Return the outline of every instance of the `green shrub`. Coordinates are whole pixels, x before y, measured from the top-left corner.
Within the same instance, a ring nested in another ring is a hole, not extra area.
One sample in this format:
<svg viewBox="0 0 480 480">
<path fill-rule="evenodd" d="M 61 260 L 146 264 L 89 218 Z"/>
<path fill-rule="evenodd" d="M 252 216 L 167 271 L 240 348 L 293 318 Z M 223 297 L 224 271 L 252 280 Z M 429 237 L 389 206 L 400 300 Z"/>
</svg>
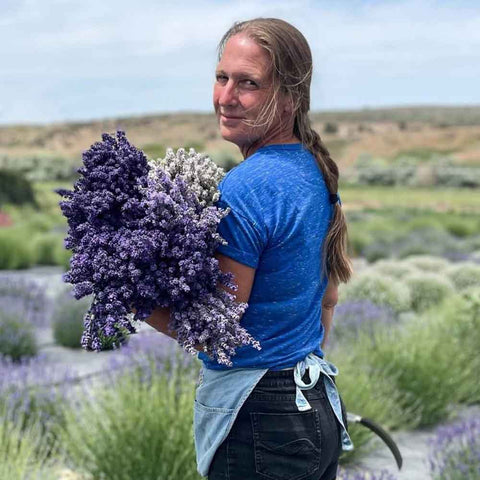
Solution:
<svg viewBox="0 0 480 480">
<path fill-rule="evenodd" d="M 185 142 L 185 144 L 175 148 L 175 152 L 179 147 L 184 148 L 187 153 L 191 147 L 192 148 L 198 153 L 199 153 L 203 152 L 205 148 L 205 144 L 203 142 L 195 140 L 190 140 Z"/>
<path fill-rule="evenodd" d="M 390 242 L 383 240 L 377 240 L 365 246 L 362 252 L 362 256 L 366 258 L 368 262 L 374 262 L 391 257 L 392 253 L 392 246 Z"/>
<path fill-rule="evenodd" d="M 423 215 L 419 216 L 415 216 L 411 218 L 405 223 L 403 227 L 407 232 L 412 230 L 429 228 L 430 229 L 436 230 L 440 233 L 444 233 L 445 229 L 440 219 L 434 216 L 428 216 Z"/>
<path fill-rule="evenodd" d="M 479 224 L 478 220 L 467 219 L 460 217 L 452 217 L 446 221 L 445 226 L 446 230 L 455 236 L 464 238 L 475 234 L 479 232 Z"/>
<path fill-rule="evenodd" d="M 465 250 L 469 252 L 471 252 L 480 251 L 480 235 L 474 235 L 476 236 L 471 236 L 464 239 L 465 246 Z"/>
<path fill-rule="evenodd" d="M 71 250 L 67 250 L 63 245 L 59 246 L 55 251 L 55 263 L 63 267 L 64 271 L 68 271 L 70 268 L 70 261 L 72 254 Z"/>
<path fill-rule="evenodd" d="M 450 332 L 450 356 L 454 358 L 455 372 L 451 372 L 458 377 L 458 385 L 455 391 L 455 395 L 452 401 L 469 404 L 480 404 L 480 382 L 478 382 L 478 373 L 480 369 L 480 356 L 478 350 L 480 343 L 480 286 L 465 289 L 442 309 L 442 317 L 445 326 L 444 331 Z"/>
<path fill-rule="evenodd" d="M 367 232 L 363 231 L 359 228 L 351 228 L 348 233 L 348 248 L 350 256 L 360 256 L 366 247 L 371 243 L 373 239 L 371 235 Z"/>
<path fill-rule="evenodd" d="M 79 407 L 66 410 L 66 423 L 59 433 L 60 441 L 73 468 L 95 478 L 148 480 L 153 479 L 174 479 L 197 480 L 201 478 L 197 471 L 193 435 L 193 408 L 195 393 L 195 382 L 184 379 L 177 372 L 161 374 L 153 375 L 149 382 L 144 382 L 141 377 L 135 373 L 125 373 L 108 388 L 97 388 L 93 393 L 94 400 L 89 398 L 79 403 Z"/>
<path fill-rule="evenodd" d="M 377 272 L 382 275 L 388 276 L 397 279 L 401 279 L 407 275 L 411 274 L 417 271 L 413 265 L 409 265 L 395 260 L 380 260 L 371 266 Z"/>
<path fill-rule="evenodd" d="M 369 300 L 378 305 L 384 305 L 390 307 L 396 313 L 409 310 L 411 305 L 411 299 L 409 289 L 401 282 L 373 271 L 369 271 L 360 273 L 356 276 L 347 284 L 340 289 L 340 294 L 341 302 L 348 300 Z"/>
<path fill-rule="evenodd" d="M 66 290 L 59 293 L 55 298 L 55 306 L 52 315 L 52 325 L 54 341 L 61 346 L 72 348 L 81 348 L 81 339 L 84 329 L 84 316 L 90 307 L 92 300 L 92 296 L 84 297 L 78 300 L 73 297 L 69 291 Z M 100 333 L 100 339 L 102 343 L 102 350 L 112 350 L 129 341 L 129 333 L 127 329 L 122 328 L 118 338 L 104 336 Z"/>
<path fill-rule="evenodd" d="M 34 192 L 31 184 L 21 173 L 9 170 L 0 170 L 0 204 L 9 203 L 17 205 L 30 204 L 38 207 L 35 198 Z"/>
<path fill-rule="evenodd" d="M 26 357 L 34 356 L 38 354 L 38 348 L 33 325 L 12 314 L 0 309 L 0 354 L 9 357 L 14 361 L 18 361 Z"/>
<path fill-rule="evenodd" d="M 451 265 L 445 272 L 448 277 L 452 282 L 457 290 L 462 290 L 471 287 L 480 286 L 480 266 L 469 262 L 462 262 L 457 264 Z"/>
<path fill-rule="evenodd" d="M 394 382 L 389 388 L 399 395 L 395 403 L 409 428 L 417 426 L 430 425 L 449 417 L 452 405 L 459 403 L 478 403 L 480 399 L 480 383 L 477 379 L 480 368 L 480 357 L 477 352 L 480 341 L 480 287 L 465 290 L 461 295 L 452 295 L 438 304 L 437 308 L 433 308 L 394 327 L 380 325 L 372 332 L 367 333 L 360 331 L 356 343 L 350 345 L 347 352 L 344 345 L 337 345 L 329 357 L 340 369 L 339 383 L 340 391 L 349 411 L 355 413 L 355 402 L 344 394 L 351 388 L 353 398 L 362 398 L 364 389 L 368 392 L 368 387 L 363 384 L 362 377 L 365 371 L 373 384 Z M 356 378 L 359 374 L 361 388 L 357 389 Z M 367 414 L 376 419 L 374 412 Z M 376 418 L 382 421 L 382 414 Z M 347 364 L 346 369 L 342 362 Z"/>
<path fill-rule="evenodd" d="M 449 261 L 443 258 L 429 255 L 412 255 L 403 259 L 402 263 L 407 265 L 411 265 L 421 271 L 437 273 L 442 272 L 449 266 Z"/>
<path fill-rule="evenodd" d="M 480 167 L 460 166 L 450 166 L 438 166 L 434 169 L 435 177 L 435 184 L 441 186 L 445 187 L 468 188 L 476 189 L 480 187 Z"/>
<path fill-rule="evenodd" d="M 39 182 L 74 179 L 76 176 L 76 169 L 82 161 L 75 158 L 64 158 L 57 155 L 42 152 L 36 154 L 18 157 L 14 157 L 6 155 L 0 156 L 0 169 L 10 170 L 22 175 L 29 181 L 34 182 Z"/>
<path fill-rule="evenodd" d="M 11 270 L 28 268 L 35 264 L 35 254 L 29 241 L 29 232 L 24 228 L 10 227 L 0 229 L 0 269 L 6 270 L 11 269 Z"/>
<path fill-rule="evenodd" d="M 327 122 L 324 126 L 324 133 L 331 134 L 336 134 L 338 131 L 338 125 L 335 123 L 331 122 Z"/>
<path fill-rule="evenodd" d="M 42 212 L 37 212 L 32 215 L 29 214 L 25 222 L 25 227 L 29 229 L 33 233 L 41 232 L 46 233 L 50 232 L 54 226 L 54 223 L 52 217 Z"/>
<path fill-rule="evenodd" d="M 403 282 L 406 284 L 410 291 L 413 310 L 420 312 L 440 303 L 445 298 L 454 292 L 453 284 L 448 280 L 438 274 L 417 272 L 408 275 L 403 278 Z"/>
<path fill-rule="evenodd" d="M 371 375 L 374 380 L 386 373 L 391 375 L 398 391 L 404 394 L 399 403 L 399 407 L 406 412 L 410 412 L 407 417 L 418 426 L 432 425 L 448 417 L 449 409 L 453 395 L 459 383 L 459 378 L 455 373 L 458 369 L 452 368 L 450 338 L 440 326 L 435 314 L 430 317 L 412 319 L 408 322 L 393 330 L 379 329 L 370 337 L 364 336 L 358 340 L 363 353 L 371 367 Z M 416 406 L 412 412 L 412 405 Z"/>
<path fill-rule="evenodd" d="M 144 152 L 147 157 L 154 159 L 161 158 L 165 157 L 166 152 L 166 148 L 163 144 L 155 143 L 150 143 L 152 144 L 147 144 L 142 146 L 141 148 Z"/>
<path fill-rule="evenodd" d="M 405 393 L 400 392 L 397 388 L 394 377 L 380 365 L 373 367 L 351 352 L 346 352 L 340 345 L 329 353 L 329 358 L 338 368 L 339 374 L 336 380 L 339 392 L 345 404 L 347 411 L 373 420 L 389 430 L 404 428 L 415 425 L 419 420 L 416 416 L 416 400 L 412 399 L 411 404 L 408 410 L 400 407 L 409 403 Z M 352 462 L 374 448 L 375 444 L 370 441 L 376 438 L 371 431 L 358 424 L 349 424 L 348 431 L 354 445 L 354 450 L 342 453 L 340 460 L 342 464 Z M 360 344 L 352 352 L 362 348 Z"/>
<path fill-rule="evenodd" d="M 57 265 L 57 251 L 59 248 L 63 248 L 63 237 L 58 234 L 52 233 L 40 233 L 35 236 L 32 241 L 32 247 L 36 256 L 36 264 L 41 265 Z"/>
<path fill-rule="evenodd" d="M 222 168 L 227 172 L 234 168 L 239 164 L 239 160 L 231 153 L 227 151 L 218 151 L 210 157 L 218 166 Z"/>
<path fill-rule="evenodd" d="M 71 348 L 81 348 L 81 339 L 84 327 L 83 319 L 91 304 L 92 300 L 90 296 L 77 300 L 66 291 L 60 293 L 55 297 L 54 308 L 52 315 L 52 328 L 54 340 L 57 344 Z"/>
</svg>

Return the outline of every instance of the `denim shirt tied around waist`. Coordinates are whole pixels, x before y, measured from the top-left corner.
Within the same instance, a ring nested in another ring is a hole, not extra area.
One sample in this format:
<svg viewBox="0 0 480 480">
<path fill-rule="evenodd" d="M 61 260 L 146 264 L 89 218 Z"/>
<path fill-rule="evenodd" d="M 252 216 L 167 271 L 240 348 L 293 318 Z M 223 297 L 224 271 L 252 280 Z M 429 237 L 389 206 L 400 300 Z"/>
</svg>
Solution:
<svg viewBox="0 0 480 480">
<path fill-rule="evenodd" d="M 227 370 L 218 370 L 208 369 L 202 366 L 196 392 L 194 408 L 194 438 L 196 454 L 197 470 L 202 476 L 207 476 L 210 465 L 217 449 L 228 435 L 237 415 L 243 404 L 260 380 L 269 369 L 238 368 Z M 304 396 L 301 390 L 308 390 L 314 387 L 322 373 L 328 399 L 342 428 L 341 437 L 343 450 L 353 450 L 353 444 L 343 422 L 340 400 L 336 386 L 331 377 L 339 374 L 336 366 L 311 352 L 303 360 L 298 362 L 293 371 L 294 378 L 296 385 L 296 404 L 299 411 L 310 410 L 312 407 Z M 307 368 L 311 382 L 306 384 L 302 379 Z"/>
</svg>

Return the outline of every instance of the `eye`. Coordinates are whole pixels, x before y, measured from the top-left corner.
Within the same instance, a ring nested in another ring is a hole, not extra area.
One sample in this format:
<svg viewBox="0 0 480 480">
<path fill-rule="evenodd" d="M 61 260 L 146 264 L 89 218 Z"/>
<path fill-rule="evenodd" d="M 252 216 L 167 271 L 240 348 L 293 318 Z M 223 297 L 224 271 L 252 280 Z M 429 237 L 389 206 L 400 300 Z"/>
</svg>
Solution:
<svg viewBox="0 0 480 480">
<path fill-rule="evenodd" d="M 257 87 L 257 85 L 255 81 L 248 79 L 246 79 L 242 81 L 246 86 L 251 88 L 256 87 Z"/>
<path fill-rule="evenodd" d="M 227 80 L 227 77 L 225 75 L 217 74 L 216 76 L 216 80 L 221 83 L 222 83 Z"/>
</svg>

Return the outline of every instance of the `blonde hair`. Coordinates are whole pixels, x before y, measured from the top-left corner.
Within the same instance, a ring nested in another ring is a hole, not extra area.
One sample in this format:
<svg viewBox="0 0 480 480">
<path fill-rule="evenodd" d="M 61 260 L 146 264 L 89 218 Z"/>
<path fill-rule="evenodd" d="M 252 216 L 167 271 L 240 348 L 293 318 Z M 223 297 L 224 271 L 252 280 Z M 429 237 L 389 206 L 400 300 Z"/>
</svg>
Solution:
<svg viewBox="0 0 480 480">
<path fill-rule="evenodd" d="M 270 74 L 272 81 L 272 93 L 269 101 L 264 104 L 254 125 L 266 125 L 268 129 L 279 113 L 278 98 L 281 91 L 291 98 L 295 117 L 293 133 L 314 156 L 323 174 L 328 189 L 331 194 L 337 194 L 339 173 L 337 166 L 319 135 L 311 126 L 309 115 L 310 103 L 310 89 L 313 67 L 311 51 L 307 41 L 300 31 L 286 21 L 274 18 L 257 18 L 235 23 L 223 36 L 218 46 L 218 60 L 220 61 L 226 43 L 231 36 L 241 33 L 245 34 L 268 52 L 271 60 Z M 347 253 L 347 227 L 345 217 L 339 202 L 333 204 L 333 215 L 323 247 L 322 268 L 328 272 L 329 279 L 336 283 L 348 282 L 352 274 L 352 266 Z"/>
</svg>

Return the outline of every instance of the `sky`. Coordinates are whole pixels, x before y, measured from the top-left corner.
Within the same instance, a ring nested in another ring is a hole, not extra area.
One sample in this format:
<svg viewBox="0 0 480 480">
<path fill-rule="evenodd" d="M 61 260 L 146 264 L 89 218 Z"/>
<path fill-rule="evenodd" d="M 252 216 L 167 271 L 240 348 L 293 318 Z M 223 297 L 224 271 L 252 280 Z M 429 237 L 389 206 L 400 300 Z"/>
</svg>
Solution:
<svg viewBox="0 0 480 480">
<path fill-rule="evenodd" d="M 234 22 L 259 17 L 276 17 L 290 22 L 302 32 L 311 47 L 314 66 L 311 90 L 311 111 L 418 105 L 480 105 L 480 0 L 397 0 L 184 0 L 180 1 L 144 0 L 129 1 L 121 0 L 0 0 L 0 124 L 37 124 L 68 121 L 78 121 L 183 111 L 213 113 L 212 99 L 217 43 Z"/>
</svg>

